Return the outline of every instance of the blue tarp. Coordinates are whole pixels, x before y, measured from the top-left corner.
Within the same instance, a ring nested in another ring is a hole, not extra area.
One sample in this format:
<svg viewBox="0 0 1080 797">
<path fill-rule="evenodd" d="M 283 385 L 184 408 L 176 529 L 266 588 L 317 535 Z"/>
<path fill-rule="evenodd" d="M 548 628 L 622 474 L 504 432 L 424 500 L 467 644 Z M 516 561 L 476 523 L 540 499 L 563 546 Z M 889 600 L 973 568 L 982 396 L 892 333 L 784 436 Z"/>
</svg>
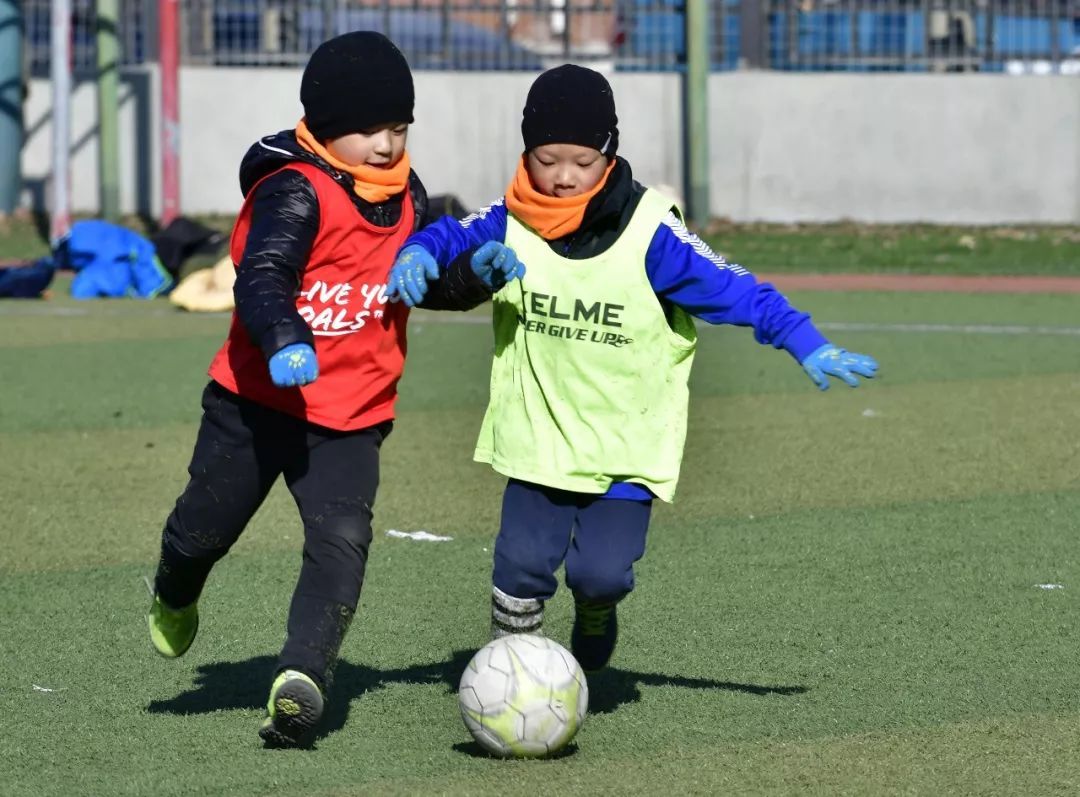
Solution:
<svg viewBox="0 0 1080 797">
<path fill-rule="evenodd" d="M 152 298 L 172 288 L 172 278 L 162 266 L 152 243 L 141 236 L 125 228 L 100 220 L 85 220 L 74 223 L 68 236 L 59 243 L 54 254 L 57 266 L 70 268 L 77 272 L 71 287 L 72 296 L 78 299 L 130 296 L 140 298 Z"/>
</svg>

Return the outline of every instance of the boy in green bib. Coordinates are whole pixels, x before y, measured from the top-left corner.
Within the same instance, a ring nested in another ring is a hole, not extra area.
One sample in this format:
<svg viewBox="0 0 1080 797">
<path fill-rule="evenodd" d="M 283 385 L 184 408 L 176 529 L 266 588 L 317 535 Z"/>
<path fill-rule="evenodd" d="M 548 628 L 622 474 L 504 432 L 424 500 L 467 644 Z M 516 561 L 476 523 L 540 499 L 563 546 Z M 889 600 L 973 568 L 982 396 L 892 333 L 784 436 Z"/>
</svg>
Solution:
<svg viewBox="0 0 1080 797">
<path fill-rule="evenodd" d="M 485 247 L 499 247 L 492 265 L 509 278 L 493 296 L 495 347 L 489 402 L 474 456 L 508 478 L 494 553 L 492 624 L 494 635 L 540 632 L 544 605 L 557 589 L 556 571 L 562 564 L 577 607 L 570 648 L 587 673 L 604 667 L 612 655 L 617 635 L 616 605 L 635 587 L 633 565 L 643 554 L 653 499 L 673 500 L 686 436 L 688 381 L 696 344 L 694 316 L 710 323 L 752 326 L 757 341 L 788 351 L 823 391 L 832 375 L 855 387 L 859 377 L 873 378 L 878 366 L 872 358 L 835 347 L 771 285 L 723 259 L 686 228 L 674 201 L 634 181 L 629 164 L 617 156 L 618 128 L 612 89 L 602 74 L 566 64 L 541 75 L 530 89 L 521 124 L 525 151 L 505 197 L 461 221 L 446 217 L 409 238 L 391 273 L 390 288 L 409 306 L 422 301 L 429 283 L 460 258 L 469 258 Z"/>
</svg>

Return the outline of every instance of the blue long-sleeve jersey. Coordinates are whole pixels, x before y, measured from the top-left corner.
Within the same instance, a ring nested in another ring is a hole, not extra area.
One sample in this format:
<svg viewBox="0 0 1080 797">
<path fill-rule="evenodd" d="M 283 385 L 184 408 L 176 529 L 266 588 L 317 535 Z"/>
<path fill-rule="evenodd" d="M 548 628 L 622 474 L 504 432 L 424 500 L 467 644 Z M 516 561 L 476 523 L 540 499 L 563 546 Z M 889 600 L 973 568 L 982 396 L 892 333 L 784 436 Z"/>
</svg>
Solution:
<svg viewBox="0 0 1080 797">
<path fill-rule="evenodd" d="M 752 327 L 757 342 L 786 350 L 799 362 L 827 341 L 811 322 L 809 314 L 796 310 L 772 284 L 761 282 L 742 266 L 728 262 L 688 229 L 674 212 L 670 212 L 656 229 L 646 253 L 644 266 L 652 288 L 658 296 L 709 323 Z M 411 236 L 405 245 L 421 245 L 444 268 L 456 258 L 490 240 L 505 241 L 507 227 L 507 210 L 502 198 L 487 207 L 460 220 L 446 216 Z M 653 496 L 647 488 L 630 482 L 613 483 L 604 497 L 634 500 L 650 500 Z"/>
<path fill-rule="evenodd" d="M 709 323 L 752 327 L 756 341 L 788 351 L 799 362 L 827 341 L 811 322 L 809 314 L 798 310 L 770 283 L 759 282 L 753 274 L 740 265 L 729 263 L 686 227 L 672 211 L 657 228 L 646 253 L 644 266 L 651 285 L 658 296 L 692 315 Z M 507 208 L 502 199 L 461 220 L 446 216 L 408 238 L 407 245 L 418 244 L 430 252 L 443 267 L 458 256 L 490 240 L 505 241 L 507 226 Z"/>
</svg>

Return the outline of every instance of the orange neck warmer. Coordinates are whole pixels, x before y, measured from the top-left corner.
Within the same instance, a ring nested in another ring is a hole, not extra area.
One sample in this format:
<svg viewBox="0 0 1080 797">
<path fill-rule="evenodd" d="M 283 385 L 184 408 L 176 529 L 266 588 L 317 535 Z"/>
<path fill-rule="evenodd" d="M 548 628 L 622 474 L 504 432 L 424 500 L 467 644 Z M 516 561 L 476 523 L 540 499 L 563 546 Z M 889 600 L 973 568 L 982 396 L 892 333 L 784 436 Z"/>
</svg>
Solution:
<svg viewBox="0 0 1080 797">
<path fill-rule="evenodd" d="M 354 179 L 354 192 L 369 203 L 381 203 L 404 191 L 407 185 L 410 172 L 410 163 L 408 153 L 404 153 L 401 159 L 395 164 L 387 168 L 347 164 L 334 157 L 309 131 L 305 120 L 301 119 L 295 130 L 298 143 L 306 150 L 318 156 L 333 168 L 351 175 Z"/>
<path fill-rule="evenodd" d="M 528 174 L 525 155 L 523 156 L 506 194 L 506 208 L 544 239 L 555 240 L 576 231 L 580 227 L 588 203 L 604 186 L 615 164 L 614 158 L 609 164 L 602 179 L 590 190 L 582 194 L 570 197 L 555 197 L 542 194 L 533 186 Z"/>
</svg>

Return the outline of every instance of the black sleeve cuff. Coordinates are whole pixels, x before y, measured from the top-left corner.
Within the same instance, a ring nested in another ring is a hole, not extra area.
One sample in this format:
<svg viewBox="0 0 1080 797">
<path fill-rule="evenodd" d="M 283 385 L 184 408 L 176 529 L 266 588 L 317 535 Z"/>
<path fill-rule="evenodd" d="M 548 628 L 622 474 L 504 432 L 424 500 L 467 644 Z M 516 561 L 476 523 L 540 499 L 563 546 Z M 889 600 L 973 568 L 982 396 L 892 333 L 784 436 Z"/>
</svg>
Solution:
<svg viewBox="0 0 1080 797">
<path fill-rule="evenodd" d="M 314 348 L 314 336 L 310 328 L 296 312 L 292 316 L 283 318 L 264 332 L 258 344 L 267 360 L 286 346 L 298 343 L 305 343 Z"/>
<path fill-rule="evenodd" d="M 439 279 L 429 284 L 429 289 L 424 299 L 418 306 L 425 309 L 438 310 L 452 310 L 463 311 L 470 310 L 490 300 L 494 292 L 472 271 L 471 258 L 475 250 L 471 248 L 458 255 Z"/>
</svg>

